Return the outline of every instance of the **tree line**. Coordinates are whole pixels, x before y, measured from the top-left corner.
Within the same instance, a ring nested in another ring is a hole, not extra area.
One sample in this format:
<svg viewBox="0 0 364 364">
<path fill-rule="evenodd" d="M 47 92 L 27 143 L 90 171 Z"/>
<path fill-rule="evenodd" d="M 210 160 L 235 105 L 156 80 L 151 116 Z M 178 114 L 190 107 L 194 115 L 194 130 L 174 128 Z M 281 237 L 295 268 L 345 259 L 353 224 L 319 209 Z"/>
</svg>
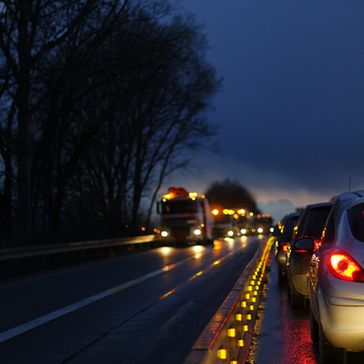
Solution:
<svg viewBox="0 0 364 364">
<path fill-rule="evenodd" d="M 205 193 L 211 205 L 229 209 L 243 208 L 244 209 L 255 214 L 260 214 L 261 212 L 258 206 L 254 195 L 245 187 L 237 180 L 231 180 L 227 178 L 223 180 L 212 182 L 208 187 Z"/>
<path fill-rule="evenodd" d="M 207 119 L 204 113 L 219 85 L 214 68 L 205 60 L 206 38 L 191 16 L 180 14 L 167 0 L 10 0 L 0 2 L 0 216 L 2 244 L 23 243 L 117 236 L 125 232 L 126 227 L 134 231 L 142 224 L 149 225 L 155 200 L 166 176 L 187 165 L 192 155 L 199 149 L 208 147 L 216 128 Z"/>
</svg>

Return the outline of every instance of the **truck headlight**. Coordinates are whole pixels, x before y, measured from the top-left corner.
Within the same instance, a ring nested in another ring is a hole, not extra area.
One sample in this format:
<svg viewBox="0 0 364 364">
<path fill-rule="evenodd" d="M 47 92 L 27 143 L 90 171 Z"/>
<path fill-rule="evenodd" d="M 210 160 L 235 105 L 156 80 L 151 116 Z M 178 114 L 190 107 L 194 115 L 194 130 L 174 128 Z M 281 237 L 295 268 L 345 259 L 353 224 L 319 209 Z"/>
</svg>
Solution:
<svg viewBox="0 0 364 364">
<path fill-rule="evenodd" d="M 227 234 L 229 237 L 233 237 L 234 236 L 234 232 L 231 230 L 230 229 L 227 233 Z"/>
<path fill-rule="evenodd" d="M 202 233 L 201 229 L 194 229 L 193 234 L 197 236 L 200 236 Z"/>
<path fill-rule="evenodd" d="M 161 235 L 163 238 L 168 237 L 169 233 L 168 232 L 164 230 L 164 231 L 161 232 Z"/>
<path fill-rule="evenodd" d="M 264 233 L 263 232 L 263 227 L 262 229 L 261 227 L 257 229 L 257 232 L 260 234 Z"/>
</svg>

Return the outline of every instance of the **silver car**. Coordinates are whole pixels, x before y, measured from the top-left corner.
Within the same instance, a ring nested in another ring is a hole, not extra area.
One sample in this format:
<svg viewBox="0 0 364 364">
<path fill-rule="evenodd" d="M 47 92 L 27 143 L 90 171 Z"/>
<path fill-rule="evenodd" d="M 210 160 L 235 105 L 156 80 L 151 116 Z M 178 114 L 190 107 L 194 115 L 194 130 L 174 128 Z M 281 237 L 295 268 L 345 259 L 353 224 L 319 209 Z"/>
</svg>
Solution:
<svg viewBox="0 0 364 364">
<path fill-rule="evenodd" d="M 311 336 L 314 342 L 318 342 L 320 359 L 321 363 L 347 363 L 350 356 L 346 353 L 352 351 L 363 352 L 355 355 L 363 356 L 360 362 L 364 362 L 364 216 L 364 191 L 340 194 L 335 200 L 334 205 L 327 219 L 321 242 L 321 246 L 314 254 L 309 264 L 309 284 Z M 313 248 L 313 241 L 308 238 L 301 238 L 300 245 L 304 248 Z"/>
</svg>

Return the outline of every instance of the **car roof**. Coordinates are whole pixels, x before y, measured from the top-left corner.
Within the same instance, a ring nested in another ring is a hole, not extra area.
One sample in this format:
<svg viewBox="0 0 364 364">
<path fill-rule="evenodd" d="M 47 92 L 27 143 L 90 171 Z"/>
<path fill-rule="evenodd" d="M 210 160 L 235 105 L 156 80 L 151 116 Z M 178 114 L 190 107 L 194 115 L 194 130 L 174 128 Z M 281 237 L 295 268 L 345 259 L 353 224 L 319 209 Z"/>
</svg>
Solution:
<svg viewBox="0 0 364 364">
<path fill-rule="evenodd" d="M 290 220 L 295 218 L 299 218 L 301 214 L 300 212 L 294 212 L 289 214 L 288 214 L 284 216 L 281 220 L 281 223 L 285 223 Z"/>
<path fill-rule="evenodd" d="M 337 196 L 335 200 L 338 201 L 342 202 L 349 201 L 364 197 L 364 190 L 359 190 L 361 191 L 357 191 L 347 192 L 343 193 Z"/>
<path fill-rule="evenodd" d="M 343 209 L 347 209 L 354 201 L 364 198 L 364 190 L 360 190 L 358 191 L 346 192 L 339 195 L 334 198 L 335 203 L 335 207 L 341 210 Z"/>
<path fill-rule="evenodd" d="M 323 203 L 319 203 L 311 204 L 306 206 L 306 209 L 311 209 L 323 207 L 328 207 L 333 205 L 333 202 L 321 202 Z"/>
</svg>

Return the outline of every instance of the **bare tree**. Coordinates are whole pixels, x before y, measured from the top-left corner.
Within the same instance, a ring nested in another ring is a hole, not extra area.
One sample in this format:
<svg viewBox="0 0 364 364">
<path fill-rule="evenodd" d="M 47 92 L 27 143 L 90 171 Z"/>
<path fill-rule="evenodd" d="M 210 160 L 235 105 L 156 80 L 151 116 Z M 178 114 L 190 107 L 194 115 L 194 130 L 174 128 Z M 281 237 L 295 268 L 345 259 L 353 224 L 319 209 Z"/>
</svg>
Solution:
<svg viewBox="0 0 364 364">
<path fill-rule="evenodd" d="M 79 232 L 80 225 L 100 227 L 104 234 L 121 232 L 123 224 L 136 228 L 141 222 L 142 209 L 147 206 L 144 221 L 149 222 L 154 201 L 165 176 L 188 164 L 192 152 L 205 148 L 215 129 L 204 117 L 204 112 L 219 84 L 213 68 L 203 60 L 206 42 L 198 27 L 188 18 L 174 17 L 175 11 L 167 0 L 68 0 L 62 1 L 40 0 L 15 0 L 0 2 L 0 166 L 0 216 L 2 223 L 8 227 L 8 240 L 11 236 L 14 213 L 18 241 L 26 241 L 43 231 L 51 239 L 61 239 L 72 226 Z M 147 196 L 152 203 L 148 206 L 143 201 Z"/>
<path fill-rule="evenodd" d="M 45 66 L 52 58 L 58 47 L 71 37 L 76 38 L 81 29 L 87 29 L 95 34 L 100 29 L 104 28 L 106 22 L 110 22 L 111 18 L 127 7 L 129 1 L 103 1 L 89 0 L 79 1 L 73 0 L 61 1 L 39 0 L 15 0 L 1 2 L 0 25 L 0 56 L 7 66 L 8 83 L 7 92 L 7 105 L 14 114 L 15 120 L 16 171 L 17 195 L 17 226 L 18 238 L 24 240 L 29 236 L 31 225 L 31 172 L 34 111 L 38 101 L 42 96 L 37 88 L 39 79 L 43 76 Z M 95 13 L 102 16 L 103 20 L 98 29 L 94 29 L 89 21 Z"/>
</svg>

